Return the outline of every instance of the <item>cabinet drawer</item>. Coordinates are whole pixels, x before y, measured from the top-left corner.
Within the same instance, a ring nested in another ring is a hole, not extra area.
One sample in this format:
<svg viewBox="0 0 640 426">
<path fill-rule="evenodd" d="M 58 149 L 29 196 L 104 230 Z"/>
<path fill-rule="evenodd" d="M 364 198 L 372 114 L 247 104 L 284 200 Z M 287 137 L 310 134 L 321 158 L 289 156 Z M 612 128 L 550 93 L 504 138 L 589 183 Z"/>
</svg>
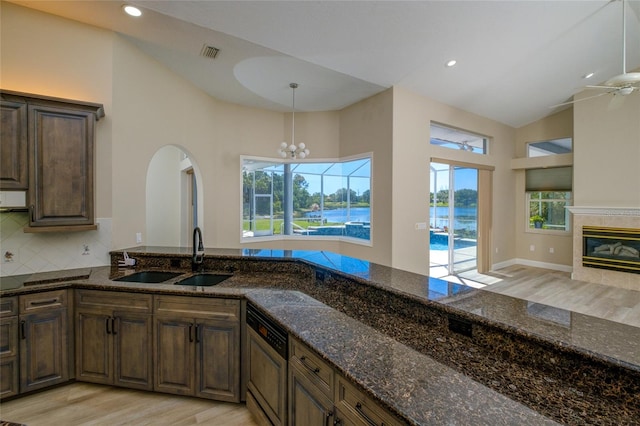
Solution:
<svg viewBox="0 0 640 426">
<path fill-rule="evenodd" d="M 45 292 L 29 294 L 20 296 L 19 300 L 20 302 L 20 314 L 29 313 L 43 309 L 62 308 L 66 308 L 68 304 L 68 290 L 64 289 L 64 290 L 49 291 Z"/>
<path fill-rule="evenodd" d="M 4 317 L 13 316 L 18 314 L 18 299 L 17 295 L 12 297 L 0 298 L 0 317 Z"/>
<path fill-rule="evenodd" d="M 228 299 L 197 297 L 175 296 L 156 295 L 154 298 L 154 314 L 179 314 L 185 317 L 192 318 L 212 318 L 231 321 L 239 321 L 240 317 L 240 301 L 235 299 Z"/>
<path fill-rule="evenodd" d="M 327 397 L 332 398 L 334 383 L 334 375 L 333 368 L 305 345 L 294 339 L 290 339 L 290 362 L 298 366 L 299 370 L 303 371 L 305 374 Z"/>
<path fill-rule="evenodd" d="M 95 290 L 91 290 L 77 289 L 75 295 L 75 303 L 77 308 L 91 308 L 94 310 L 104 310 L 110 312 L 114 310 L 124 310 L 145 313 L 152 313 L 152 295 L 148 294 L 119 292 Z"/>
<path fill-rule="evenodd" d="M 358 389 L 343 377 L 337 374 L 334 402 L 336 406 L 343 416 L 349 419 L 356 424 L 374 425 L 383 425 L 387 426 L 394 425 L 404 425 L 405 423 L 399 420 L 392 414 L 378 404 L 371 398 Z"/>
</svg>

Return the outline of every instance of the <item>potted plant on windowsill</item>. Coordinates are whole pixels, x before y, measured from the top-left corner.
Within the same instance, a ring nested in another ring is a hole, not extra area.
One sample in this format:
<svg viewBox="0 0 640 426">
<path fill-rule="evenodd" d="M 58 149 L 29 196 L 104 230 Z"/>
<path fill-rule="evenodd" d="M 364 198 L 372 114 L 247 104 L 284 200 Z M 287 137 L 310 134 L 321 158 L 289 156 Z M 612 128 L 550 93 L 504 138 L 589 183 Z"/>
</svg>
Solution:
<svg viewBox="0 0 640 426">
<path fill-rule="evenodd" d="M 535 215 L 530 217 L 530 223 L 532 223 L 533 224 L 535 228 L 542 228 L 544 221 L 545 223 L 545 218 L 539 215 Z"/>
</svg>

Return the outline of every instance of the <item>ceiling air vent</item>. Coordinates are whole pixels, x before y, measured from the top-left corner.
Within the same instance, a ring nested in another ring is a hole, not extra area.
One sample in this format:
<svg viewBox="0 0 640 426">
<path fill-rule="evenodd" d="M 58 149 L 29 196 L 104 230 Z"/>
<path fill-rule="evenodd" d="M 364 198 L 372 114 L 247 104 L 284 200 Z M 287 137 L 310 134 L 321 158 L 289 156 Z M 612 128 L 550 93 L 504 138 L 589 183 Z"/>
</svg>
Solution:
<svg viewBox="0 0 640 426">
<path fill-rule="evenodd" d="M 208 58 L 215 59 L 218 54 L 220 50 L 218 48 L 204 44 L 202 49 L 200 53 L 200 55 Z"/>
</svg>

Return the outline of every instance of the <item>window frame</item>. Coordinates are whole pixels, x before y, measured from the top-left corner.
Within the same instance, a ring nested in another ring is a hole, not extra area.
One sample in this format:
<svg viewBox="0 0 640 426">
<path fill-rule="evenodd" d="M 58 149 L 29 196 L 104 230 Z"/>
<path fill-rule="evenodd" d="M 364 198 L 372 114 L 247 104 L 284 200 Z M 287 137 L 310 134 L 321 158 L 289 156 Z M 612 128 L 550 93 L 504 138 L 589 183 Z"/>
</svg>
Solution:
<svg viewBox="0 0 640 426">
<path fill-rule="evenodd" d="M 532 233 L 552 235 L 567 235 L 572 233 L 571 215 L 567 207 L 573 206 L 573 191 L 525 191 L 525 232 Z M 530 209 L 531 203 L 536 201 L 543 202 L 558 202 L 562 201 L 565 202 L 565 229 L 536 228 L 531 226 L 530 219 L 532 215 Z M 541 193 L 543 192 L 561 192 L 566 194 L 570 194 L 568 198 L 562 198 L 534 199 L 530 198 L 532 193 Z"/>
<path fill-rule="evenodd" d="M 374 159 L 373 152 L 368 152 L 351 156 L 336 158 L 303 159 L 288 160 L 288 159 L 242 155 L 240 157 L 240 244 L 245 244 L 258 243 L 272 241 L 336 241 L 347 242 L 371 247 L 373 244 L 373 233 L 370 231 L 368 239 L 339 235 L 324 235 L 320 236 L 316 235 L 302 235 L 294 234 L 290 235 L 276 234 L 246 237 L 244 235 L 244 166 L 246 160 L 269 163 L 276 165 L 292 164 L 293 165 L 303 164 L 346 163 L 354 161 L 366 159 L 370 161 L 369 194 L 369 227 L 373 225 L 374 210 L 373 191 L 373 177 Z"/>
<path fill-rule="evenodd" d="M 471 131 L 458 128 L 435 121 L 431 121 L 429 124 L 429 145 L 436 146 L 449 150 L 456 151 L 461 151 L 484 156 L 489 155 L 491 137 Z M 433 127 L 439 128 L 443 136 L 454 134 L 461 136 L 467 136 L 481 141 L 482 146 L 478 146 L 476 140 L 469 144 L 465 141 L 456 141 L 452 139 L 446 139 L 433 136 Z M 440 143 L 434 143 L 434 139 L 440 141 Z"/>
</svg>

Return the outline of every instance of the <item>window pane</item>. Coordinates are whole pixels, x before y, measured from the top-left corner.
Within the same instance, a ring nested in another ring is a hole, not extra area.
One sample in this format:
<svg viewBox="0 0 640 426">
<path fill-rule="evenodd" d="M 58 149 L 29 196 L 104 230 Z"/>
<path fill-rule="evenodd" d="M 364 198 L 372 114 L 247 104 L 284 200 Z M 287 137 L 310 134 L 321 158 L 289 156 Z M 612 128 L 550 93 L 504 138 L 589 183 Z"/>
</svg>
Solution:
<svg viewBox="0 0 640 426">
<path fill-rule="evenodd" d="M 529 228 L 533 228 L 565 231 L 569 231 L 569 213 L 565 206 L 570 206 L 571 192 L 530 192 L 528 195 L 528 208 Z"/>
<path fill-rule="evenodd" d="M 563 154 L 572 152 L 572 138 L 563 138 L 561 139 L 557 139 L 545 141 L 528 143 L 527 146 L 527 157 L 534 157 Z"/>
<path fill-rule="evenodd" d="M 430 128 L 430 144 L 452 149 L 461 150 L 481 154 L 486 154 L 487 150 L 487 139 L 483 136 L 440 125 L 441 124 L 431 123 Z"/>
<path fill-rule="evenodd" d="M 285 166 L 281 164 L 243 158 L 243 238 L 250 238 L 268 235 L 281 235 L 283 231 L 284 213 L 284 202 L 289 195 L 284 193 L 284 179 L 291 175 L 293 214 L 291 221 L 293 229 L 285 232 L 297 237 L 313 236 L 318 237 L 346 237 L 370 240 L 370 214 L 371 158 L 366 157 L 359 159 L 342 162 L 319 162 L 289 163 L 290 175 L 285 174 Z"/>
</svg>

